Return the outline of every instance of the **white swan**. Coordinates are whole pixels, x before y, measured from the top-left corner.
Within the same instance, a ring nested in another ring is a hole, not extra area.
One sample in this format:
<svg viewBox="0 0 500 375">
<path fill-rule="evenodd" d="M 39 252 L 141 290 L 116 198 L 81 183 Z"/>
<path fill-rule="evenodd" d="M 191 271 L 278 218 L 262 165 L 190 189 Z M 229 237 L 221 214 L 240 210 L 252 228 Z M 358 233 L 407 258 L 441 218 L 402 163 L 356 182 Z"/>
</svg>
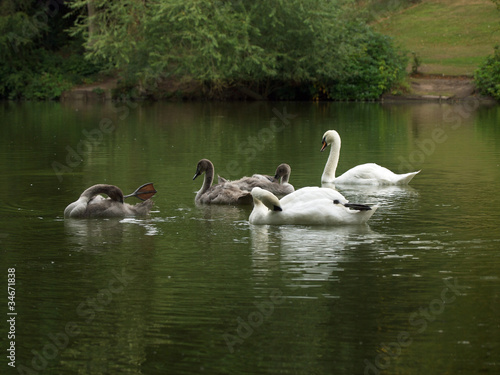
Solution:
<svg viewBox="0 0 500 375">
<path fill-rule="evenodd" d="M 195 175 L 194 175 L 193 180 L 197 178 L 201 174 L 205 173 L 204 181 L 201 189 L 197 193 L 195 199 L 195 203 L 214 204 L 252 204 L 251 192 L 240 189 L 239 187 L 224 183 L 212 186 L 214 175 L 214 167 L 211 161 L 207 159 L 202 159 L 198 162 Z"/>
<path fill-rule="evenodd" d="M 108 218 L 132 216 L 144 216 L 149 213 L 154 202 L 148 199 L 156 193 L 151 183 L 140 186 L 132 195 L 124 196 L 121 190 L 117 186 L 104 184 L 97 184 L 88 188 L 82 193 L 77 201 L 71 203 L 64 209 L 64 218 Z M 144 197 L 139 198 L 145 201 L 134 205 L 130 205 L 124 202 L 124 198 L 131 196 L 138 196 L 143 195 Z M 104 198 L 99 194 L 106 194 L 110 198 Z"/>
<path fill-rule="evenodd" d="M 302 188 L 286 196 L 280 200 L 270 192 L 256 186 L 251 192 L 254 202 L 254 207 L 249 218 L 249 223 L 261 225 L 267 224 L 318 225 L 365 224 L 376 210 L 377 206 L 371 207 L 367 205 L 353 204 L 349 203 L 339 192 L 329 188 L 311 187 Z"/>
<path fill-rule="evenodd" d="M 228 180 L 218 175 L 218 182 L 226 187 L 232 186 L 249 192 L 255 187 L 260 187 L 271 192 L 277 196 L 282 197 L 295 191 L 294 187 L 288 182 L 291 172 L 291 168 L 288 164 L 284 163 L 277 167 L 275 175 L 271 176 L 259 174 L 255 174 L 250 177 L 243 177 L 238 180 Z"/>
<path fill-rule="evenodd" d="M 321 180 L 322 184 L 353 184 L 376 185 L 401 185 L 408 184 L 411 180 L 419 171 L 402 174 L 396 174 L 386 168 L 373 163 L 369 163 L 356 166 L 350 169 L 340 176 L 335 178 L 335 175 L 340 155 L 341 141 L 339 134 L 334 130 L 329 130 L 323 135 L 321 152 L 329 145 L 331 145 L 331 149 Z"/>
</svg>

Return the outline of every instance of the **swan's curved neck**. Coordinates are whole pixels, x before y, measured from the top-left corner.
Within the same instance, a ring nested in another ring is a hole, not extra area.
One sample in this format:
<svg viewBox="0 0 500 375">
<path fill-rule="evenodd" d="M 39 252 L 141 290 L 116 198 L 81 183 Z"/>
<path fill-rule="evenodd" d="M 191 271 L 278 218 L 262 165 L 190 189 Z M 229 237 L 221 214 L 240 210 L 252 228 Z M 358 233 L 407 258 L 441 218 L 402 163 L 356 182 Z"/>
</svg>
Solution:
<svg viewBox="0 0 500 375">
<path fill-rule="evenodd" d="M 281 184 L 285 184 L 288 183 L 289 179 L 289 174 L 284 174 L 286 175 L 282 176 L 281 180 Z"/>
<path fill-rule="evenodd" d="M 205 172 L 204 182 L 203 183 L 202 188 L 198 191 L 197 196 L 198 197 L 199 197 L 207 191 L 211 186 L 213 182 L 214 176 L 214 169 L 213 165 L 209 165 L 209 166 Z"/>
<path fill-rule="evenodd" d="M 335 139 L 335 141 L 331 143 L 331 147 L 329 156 L 326 164 L 324 170 L 322 177 L 322 182 L 327 183 L 334 182 L 335 178 L 336 171 L 339 160 L 341 144 L 340 139 Z"/>
<path fill-rule="evenodd" d="M 94 185 L 86 189 L 81 195 L 81 197 L 86 198 L 89 200 L 98 194 L 102 193 L 107 194 L 107 185 L 103 184 L 97 184 L 99 185 Z"/>
<path fill-rule="evenodd" d="M 92 186 L 88 188 L 81 194 L 80 198 L 83 198 L 89 201 L 97 195 L 100 194 L 104 194 L 108 195 L 111 199 L 123 203 L 123 194 L 121 190 L 117 187 L 112 185 L 102 184 L 98 184 Z"/>
</svg>

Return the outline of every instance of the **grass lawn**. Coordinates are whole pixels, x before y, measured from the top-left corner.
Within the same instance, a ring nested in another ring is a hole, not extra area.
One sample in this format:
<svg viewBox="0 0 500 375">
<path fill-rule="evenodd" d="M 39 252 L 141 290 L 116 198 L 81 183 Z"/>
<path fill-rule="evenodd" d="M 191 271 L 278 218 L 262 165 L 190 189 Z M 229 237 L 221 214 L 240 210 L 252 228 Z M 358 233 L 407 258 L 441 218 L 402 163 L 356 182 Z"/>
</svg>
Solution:
<svg viewBox="0 0 500 375">
<path fill-rule="evenodd" d="M 489 55 L 493 53 L 493 48 L 496 44 L 500 44 L 500 12 L 490 0 L 423 0 L 422 2 L 404 10 L 396 13 L 373 24 L 375 29 L 387 35 L 394 37 L 396 43 L 409 52 L 415 52 L 421 58 L 421 65 L 418 72 L 430 74 L 459 75 L 471 75 L 481 62 Z"/>
</svg>

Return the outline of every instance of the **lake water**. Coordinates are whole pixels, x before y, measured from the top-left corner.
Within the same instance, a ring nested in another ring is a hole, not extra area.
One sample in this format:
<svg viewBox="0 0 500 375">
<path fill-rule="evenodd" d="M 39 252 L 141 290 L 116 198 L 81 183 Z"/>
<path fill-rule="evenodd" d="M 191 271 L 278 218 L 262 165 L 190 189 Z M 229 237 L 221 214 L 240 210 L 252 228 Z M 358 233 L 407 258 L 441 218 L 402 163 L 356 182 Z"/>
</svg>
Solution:
<svg viewBox="0 0 500 375">
<path fill-rule="evenodd" d="M 392 104 L 366 103 L 0 103 L 0 225 L 2 342 L 0 373 L 5 374 L 460 374 L 500 373 L 500 107 L 469 102 Z M 398 172 L 421 170 L 408 187 L 342 189 L 350 201 L 378 203 L 379 209 L 365 226 L 322 227 L 302 226 L 252 226 L 247 222 L 252 207 L 195 206 L 194 197 L 203 179 L 192 180 L 199 159 L 208 158 L 215 164 L 215 173 L 231 179 L 255 173 L 271 174 L 282 161 L 292 165 L 291 183 L 297 188 L 318 185 L 328 154 L 320 151 L 322 134 L 335 128 L 343 138 L 338 173 L 365 162 L 375 162 Z M 145 219 L 105 220 L 63 220 L 63 209 L 86 188 L 97 183 L 115 184 L 128 194 L 145 182 L 154 182 L 158 191 L 153 212 Z M 9 300 L 8 281 L 15 279 L 15 296 Z"/>
</svg>

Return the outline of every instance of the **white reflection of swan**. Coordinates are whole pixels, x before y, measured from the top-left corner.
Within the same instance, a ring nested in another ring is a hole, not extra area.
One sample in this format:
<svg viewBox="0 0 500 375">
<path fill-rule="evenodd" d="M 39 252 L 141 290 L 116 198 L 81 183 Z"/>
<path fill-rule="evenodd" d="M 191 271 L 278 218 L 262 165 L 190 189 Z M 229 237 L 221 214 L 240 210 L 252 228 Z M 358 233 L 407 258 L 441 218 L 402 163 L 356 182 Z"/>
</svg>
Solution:
<svg viewBox="0 0 500 375">
<path fill-rule="evenodd" d="M 358 226 L 349 226 L 330 228 L 298 228 L 299 230 L 290 230 L 290 227 L 281 227 L 281 234 L 282 238 L 281 247 L 281 260 L 282 264 L 287 265 L 288 271 L 296 274 L 299 280 L 327 280 L 331 275 L 334 270 L 341 270 L 338 264 L 339 261 L 345 260 L 346 256 L 344 252 L 347 247 L 366 241 L 366 235 L 371 232 L 369 225 L 360 225 Z"/>
<path fill-rule="evenodd" d="M 286 226 L 250 225 L 254 266 L 259 269 L 271 269 L 266 263 L 272 263 L 279 251 L 279 269 L 286 269 L 287 279 L 294 282 L 310 280 L 325 281 L 330 278 L 334 270 L 342 270 L 338 263 L 346 258 L 345 250 L 366 243 L 372 243 L 375 233 L 366 225 L 330 227 Z"/>
</svg>

